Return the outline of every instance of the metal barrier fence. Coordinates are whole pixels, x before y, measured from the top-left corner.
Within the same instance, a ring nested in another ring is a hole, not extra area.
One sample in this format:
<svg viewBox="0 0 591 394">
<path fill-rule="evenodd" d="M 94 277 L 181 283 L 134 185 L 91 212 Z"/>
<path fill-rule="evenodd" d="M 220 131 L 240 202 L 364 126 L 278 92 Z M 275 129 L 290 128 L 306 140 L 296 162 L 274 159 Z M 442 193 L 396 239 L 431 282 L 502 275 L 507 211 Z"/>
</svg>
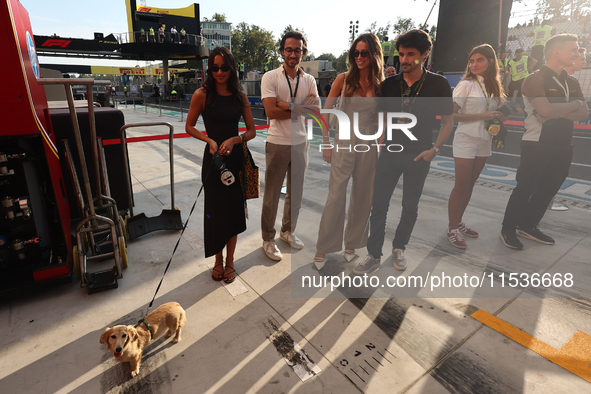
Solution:
<svg viewBox="0 0 591 394">
<path fill-rule="evenodd" d="M 184 122 L 189 109 L 191 100 L 184 99 L 181 97 L 167 99 L 160 97 L 144 97 L 134 94 L 129 94 L 126 96 L 111 95 L 109 99 L 109 104 L 116 108 L 132 108 L 135 110 L 153 113 L 162 116 L 167 116 L 180 117 L 179 122 Z"/>
<path fill-rule="evenodd" d="M 191 34 L 187 34 L 183 35 L 179 32 L 175 33 L 165 32 L 161 35 L 156 28 L 152 36 L 149 31 L 145 30 L 143 34 L 139 31 L 119 33 L 114 35 L 119 43 L 120 44 L 124 44 L 132 42 L 131 39 L 133 36 L 133 41 L 137 43 L 142 42 L 169 43 L 187 44 L 194 45 L 206 46 L 208 39 L 202 36 Z"/>
</svg>

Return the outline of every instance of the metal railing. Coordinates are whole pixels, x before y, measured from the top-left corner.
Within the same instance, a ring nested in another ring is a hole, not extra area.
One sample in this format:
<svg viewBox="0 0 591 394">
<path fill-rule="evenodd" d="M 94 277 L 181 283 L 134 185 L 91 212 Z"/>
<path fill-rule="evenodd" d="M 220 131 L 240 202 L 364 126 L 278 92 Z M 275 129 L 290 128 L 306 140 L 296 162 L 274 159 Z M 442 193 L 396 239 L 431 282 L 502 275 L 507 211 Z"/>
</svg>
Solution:
<svg viewBox="0 0 591 394">
<path fill-rule="evenodd" d="M 150 35 L 149 30 L 145 30 L 143 35 L 141 31 L 126 32 L 117 34 L 114 34 L 119 44 L 124 44 L 132 42 L 138 43 L 142 42 L 161 43 L 170 43 L 206 46 L 208 40 L 204 37 L 199 35 L 189 34 L 182 35 L 180 32 L 175 33 L 165 32 L 161 34 L 156 30 L 154 31 L 154 35 Z"/>
<path fill-rule="evenodd" d="M 126 96 L 112 96 L 113 106 L 116 108 L 122 107 L 126 108 L 133 108 L 134 111 L 138 110 L 141 111 L 154 113 L 158 113 L 159 117 L 164 115 L 176 117 L 180 116 L 179 122 L 184 122 L 189 109 L 191 100 L 183 99 L 182 94 L 175 97 L 164 98 L 162 97 L 152 97 L 140 96 L 136 94 L 130 94 Z"/>
</svg>

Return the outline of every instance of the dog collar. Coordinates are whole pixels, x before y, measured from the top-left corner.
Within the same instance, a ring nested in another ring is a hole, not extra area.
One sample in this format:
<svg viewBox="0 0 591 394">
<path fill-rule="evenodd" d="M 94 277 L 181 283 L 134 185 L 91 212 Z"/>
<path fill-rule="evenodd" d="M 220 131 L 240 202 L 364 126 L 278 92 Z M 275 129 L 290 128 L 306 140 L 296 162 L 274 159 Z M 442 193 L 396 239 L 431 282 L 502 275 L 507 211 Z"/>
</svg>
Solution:
<svg viewBox="0 0 591 394">
<path fill-rule="evenodd" d="M 151 326 L 145 319 L 142 319 L 138 321 L 138 323 L 133 327 L 136 328 L 142 324 L 140 323 L 145 323 L 145 324 L 149 331 L 150 332 L 151 340 L 153 339 L 153 332 Z"/>
</svg>

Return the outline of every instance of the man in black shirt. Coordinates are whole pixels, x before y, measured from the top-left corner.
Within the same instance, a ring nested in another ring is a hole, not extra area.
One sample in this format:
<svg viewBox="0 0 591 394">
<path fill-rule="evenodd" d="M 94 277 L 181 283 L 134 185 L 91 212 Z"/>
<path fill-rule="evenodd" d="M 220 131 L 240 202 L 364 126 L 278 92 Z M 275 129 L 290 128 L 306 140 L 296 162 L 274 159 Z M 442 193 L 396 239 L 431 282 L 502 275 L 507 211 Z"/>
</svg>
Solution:
<svg viewBox="0 0 591 394">
<path fill-rule="evenodd" d="M 578 56 L 577 35 L 561 34 L 551 38 L 546 42 L 545 51 L 546 65 L 524 79 L 522 90 L 527 116 L 525 123 L 525 132 L 522 138 L 521 149 L 521 160 L 516 175 L 517 184 L 512 193 L 507 205 L 500 237 L 506 247 L 521 250 L 523 245 L 517 236 L 550 245 L 554 243 L 554 239 L 540 231 L 538 227 L 548 205 L 568 175 L 573 153 L 571 141 L 574 127 L 574 121 L 583 120 L 588 117 L 589 111 L 578 82 L 574 77 L 569 76 L 564 69 L 574 64 Z"/>
<path fill-rule="evenodd" d="M 430 51 L 432 44 L 428 34 L 419 30 L 412 30 L 400 36 L 395 43 L 400 57 L 402 73 L 383 81 L 381 91 L 383 96 L 380 100 L 378 112 L 406 112 L 414 115 L 417 120 L 417 125 L 409 129 L 416 140 L 410 140 L 406 134 L 399 130 L 394 131 L 390 140 L 383 143 L 388 147 L 382 149 L 376 171 L 370 225 L 370 236 L 367 243 L 368 255 L 354 268 L 354 273 L 361 274 L 373 272 L 379 267 L 385 235 L 386 219 L 391 197 L 401 175 L 404 175 L 402 207 L 401 217 L 395 235 L 392 254 L 394 267 L 402 271 L 406 269 L 404 250 L 410 239 L 418 214 L 418 205 L 422 192 L 424 183 L 429 171 L 430 163 L 451 134 L 453 126 L 453 104 L 451 87 L 445 77 L 427 71 L 422 66 Z M 434 147 L 432 143 L 433 129 L 437 126 L 436 116 L 441 116 L 442 127 Z M 409 123 L 408 119 L 400 118 L 398 123 Z M 402 150 L 390 147 L 401 145 Z"/>
</svg>

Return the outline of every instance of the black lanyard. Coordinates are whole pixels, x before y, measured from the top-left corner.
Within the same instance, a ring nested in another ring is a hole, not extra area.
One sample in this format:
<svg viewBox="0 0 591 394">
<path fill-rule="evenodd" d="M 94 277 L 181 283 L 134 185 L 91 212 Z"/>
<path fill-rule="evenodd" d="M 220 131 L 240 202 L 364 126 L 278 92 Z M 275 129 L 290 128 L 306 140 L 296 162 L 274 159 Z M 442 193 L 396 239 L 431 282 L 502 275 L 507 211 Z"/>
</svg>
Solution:
<svg viewBox="0 0 591 394">
<path fill-rule="evenodd" d="M 290 91 L 290 97 L 296 97 L 298 88 L 299 86 L 300 76 L 299 69 L 298 72 L 297 81 L 295 90 L 295 94 L 293 93 L 290 81 L 286 71 L 284 67 L 284 71 L 286 78 Z"/>
<path fill-rule="evenodd" d="M 417 96 L 418 96 L 423 85 L 427 74 L 427 70 L 423 70 L 423 74 L 418 83 L 416 90 L 413 91 L 411 87 L 404 88 L 404 77 L 400 81 L 401 93 L 401 97 L 403 100 L 403 108 L 409 112 L 411 111 Z M 405 103 L 405 98 L 409 99 L 407 103 Z M 412 102 L 409 98 L 413 98 Z"/>
</svg>

